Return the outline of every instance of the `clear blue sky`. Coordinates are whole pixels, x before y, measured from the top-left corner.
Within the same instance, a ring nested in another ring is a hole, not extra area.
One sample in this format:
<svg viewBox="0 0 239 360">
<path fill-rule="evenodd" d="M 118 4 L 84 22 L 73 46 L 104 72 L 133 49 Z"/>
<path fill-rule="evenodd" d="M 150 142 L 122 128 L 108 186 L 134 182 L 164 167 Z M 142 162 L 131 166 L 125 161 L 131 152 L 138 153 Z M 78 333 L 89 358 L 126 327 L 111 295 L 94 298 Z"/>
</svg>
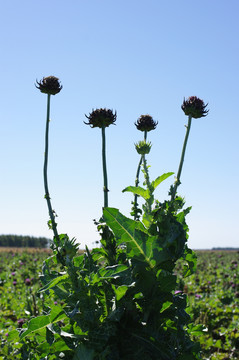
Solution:
<svg viewBox="0 0 239 360">
<path fill-rule="evenodd" d="M 0 234 L 18 234 L 53 237 L 47 226 L 48 212 L 44 197 L 43 174 L 44 137 L 46 113 L 46 96 L 38 91 L 34 85 L 35 80 L 50 75 L 59 76 L 64 88 L 57 96 L 52 96 L 51 108 L 49 163 L 49 186 L 53 207 L 57 213 L 58 230 L 78 239 L 82 248 L 86 244 L 91 247 L 98 235 L 92 219 L 100 217 L 103 203 L 101 155 L 101 134 L 98 128 L 92 129 L 84 124 L 85 116 L 94 108 L 106 107 L 117 111 L 117 125 L 107 128 L 107 158 L 109 189 L 109 206 L 119 208 L 124 215 L 129 215 L 132 197 L 130 193 L 122 193 L 122 188 L 133 184 L 139 158 L 134 148 L 134 143 L 142 139 L 142 135 L 133 124 L 141 114 L 150 114 L 159 123 L 157 129 L 149 133 L 148 138 L 153 144 L 148 160 L 151 180 L 168 171 L 177 172 L 187 119 L 181 109 L 183 98 L 195 95 L 208 102 L 210 111 L 207 117 L 193 120 L 179 191 L 193 211 L 187 217 L 190 230 L 189 246 L 193 248 L 211 248 L 215 246 L 239 246 L 239 169 L 239 115 L 238 111 L 239 97 L 239 0 L 166 1 L 156 0 L 73 0 L 69 1 L 57 0 L 26 1 L 11 0 L 0 3 L 1 54 L 0 59 L 1 76 L 0 81 L 1 116 L 0 167 Z M 161 200 L 167 198 L 167 192 L 172 182 L 173 176 L 154 195 Z"/>
</svg>

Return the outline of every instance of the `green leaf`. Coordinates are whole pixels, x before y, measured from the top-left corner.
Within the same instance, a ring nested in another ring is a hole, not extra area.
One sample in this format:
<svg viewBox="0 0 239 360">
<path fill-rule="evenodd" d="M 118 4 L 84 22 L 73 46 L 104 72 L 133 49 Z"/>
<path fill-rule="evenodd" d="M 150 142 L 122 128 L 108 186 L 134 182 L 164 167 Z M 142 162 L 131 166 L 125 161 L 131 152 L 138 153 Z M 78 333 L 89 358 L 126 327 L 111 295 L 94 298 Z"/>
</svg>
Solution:
<svg viewBox="0 0 239 360">
<path fill-rule="evenodd" d="M 7 341 L 8 339 L 8 341 L 12 341 L 14 340 L 15 342 L 19 341 L 19 332 L 15 329 L 11 331 L 8 333 Z"/>
<path fill-rule="evenodd" d="M 158 177 L 153 181 L 152 182 L 151 184 L 153 188 L 154 191 L 160 183 L 161 183 L 169 177 L 175 173 L 171 172 L 167 172 L 169 173 L 164 173 L 164 174 Z"/>
<path fill-rule="evenodd" d="M 108 279 L 115 278 L 119 277 L 119 274 L 124 271 L 128 269 L 128 267 L 127 265 L 119 264 L 120 265 L 108 266 L 105 268 L 100 269 L 99 272 L 100 279 Z"/>
<path fill-rule="evenodd" d="M 160 269 L 157 274 L 158 281 L 160 285 L 160 288 L 162 292 L 170 292 L 175 289 L 177 279 L 176 276 L 167 271 Z"/>
<path fill-rule="evenodd" d="M 153 217 L 152 215 L 145 212 L 143 215 L 142 221 L 146 228 L 149 228 L 152 223 Z"/>
<path fill-rule="evenodd" d="M 160 311 L 160 313 L 161 313 L 168 309 L 172 304 L 173 303 L 169 301 L 165 301 L 167 302 L 164 302 Z"/>
<path fill-rule="evenodd" d="M 28 323 L 28 328 L 21 334 L 20 338 L 21 340 L 28 335 L 31 335 L 37 331 L 39 331 L 46 328 L 47 326 L 65 318 L 66 318 L 66 315 L 62 308 L 58 306 L 54 306 L 52 309 L 50 314 L 46 315 L 39 316 L 30 320 Z"/>
<path fill-rule="evenodd" d="M 182 224 L 184 224 L 186 215 L 189 213 L 192 208 L 193 207 L 189 207 L 179 213 L 177 215 L 177 220 Z"/>
<path fill-rule="evenodd" d="M 57 339 L 51 346 L 51 352 L 53 353 L 55 353 L 60 352 L 58 353 L 65 351 L 70 350 L 70 349 L 65 342 L 61 339 Z"/>
<path fill-rule="evenodd" d="M 49 352 L 50 348 L 50 344 L 46 341 L 42 342 L 40 345 L 39 344 L 36 348 L 37 351 L 41 353 L 41 358 L 47 356 Z"/>
<path fill-rule="evenodd" d="M 82 264 L 84 260 L 84 254 L 81 255 L 76 257 L 75 256 L 73 260 L 75 268 L 76 267 L 80 267 Z"/>
<path fill-rule="evenodd" d="M 131 192 L 142 197 L 146 200 L 148 200 L 150 198 L 150 194 L 148 190 L 146 190 L 143 188 L 139 186 L 137 187 L 133 186 L 129 186 L 125 188 L 122 192 Z"/>
<path fill-rule="evenodd" d="M 217 340 L 215 344 L 214 343 L 214 347 L 215 347 L 219 349 L 223 348 L 222 347 L 221 340 Z"/>
<path fill-rule="evenodd" d="M 188 327 L 188 333 L 189 331 L 190 335 L 195 336 L 199 336 L 204 334 L 206 330 L 205 326 L 201 324 L 193 325 L 195 324 L 189 324 Z"/>
<path fill-rule="evenodd" d="M 152 268 L 160 263 L 165 261 L 165 255 L 163 249 L 158 245 L 158 236 L 151 236 L 147 233 L 145 228 L 141 222 L 132 220 L 126 217 L 120 213 L 118 209 L 112 208 L 105 208 L 103 212 L 106 223 L 113 231 L 116 237 L 117 245 L 121 245 L 123 243 L 127 243 L 127 252 L 130 257 L 136 257 L 139 261 L 144 261 Z"/>
<path fill-rule="evenodd" d="M 92 349 L 87 348 L 84 344 L 80 344 L 77 349 L 72 360 L 94 360 L 94 350 Z"/>
<path fill-rule="evenodd" d="M 60 284 L 61 283 L 67 281 L 65 280 L 69 278 L 69 275 L 68 274 L 64 274 L 60 276 L 59 276 L 56 278 L 55 278 L 47 284 L 42 288 L 38 291 L 40 292 L 44 292 L 55 286 Z"/>
<path fill-rule="evenodd" d="M 116 289 L 116 286 L 112 284 L 112 287 L 114 291 L 116 296 L 116 300 L 119 301 L 126 293 L 129 287 L 129 286 L 124 285 L 120 286 L 119 285 Z"/>
<path fill-rule="evenodd" d="M 186 277 L 190 276 L 191 274 L 195 273 L 196 269 L 197 261 L 197 257 L 194 251 L 190 249 L 186 246 L 185 248 L 185 252 L 184 259 L 186 260 L 187 264 L 184 265 L 183 272 L 183 276 Z"/>
</svg>

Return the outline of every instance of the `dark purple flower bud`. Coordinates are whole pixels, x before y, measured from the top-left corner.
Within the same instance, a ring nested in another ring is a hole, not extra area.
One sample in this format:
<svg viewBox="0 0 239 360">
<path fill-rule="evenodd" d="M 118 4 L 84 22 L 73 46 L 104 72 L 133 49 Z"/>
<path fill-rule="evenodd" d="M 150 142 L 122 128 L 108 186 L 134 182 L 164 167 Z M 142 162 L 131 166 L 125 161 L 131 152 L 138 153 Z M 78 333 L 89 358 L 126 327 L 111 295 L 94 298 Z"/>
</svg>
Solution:
<svg viewBox="0 0 239 360">
<path fill-rule="evenodd" d="M 21 318 L 22 319 L 17 320 L 17 321 L 19 328 L 22 328 L 23 324 L 24 324 L 25 320 Z"/>
<path fill-rule="evenodd" d="M 135 123 L 135 127 L 136 126 L 138 130 L 142 131 L 146 131 L 148 132 L 155 129 L 158 124 L 158 122 L 155 122 L 151 116 L 147 114 L 148 115 L 141 115 Z"/>
<path fill-rule="evenodd" d="M 195 294 L 195 298 L 202 298 L 202 295 L 200 294 Z"/>
<path fill-rule="evenodd" d="M 39 81 L 36 81 L 37 85 L 34 85 L 43 93 L 45 93 L 50 95 L 54 95 L 60 92 L 63 86 L 62 85 L 61 86 L 58 78 L 54 76 L 50 76 L 46 77 L 42 77 L 44 78 L 38 82 Z"/>
<path fill-rule="evenodd" d="M 199 118 L 207 116 L 209 110 L 206 110 L 207 104 L 205 106 L 204 101 L 195 96 L 190 96 L 186 101 L 185 98 L 181 107 L 185 114 L 185 115 L 189 115 L 193 118 Z"/>
<path fill-rule="evenodd" d="M 28 278 L 26 278 L 25 281 L 25 285 L 30 286 L 31 284 L 31 280 Z"/>
<path fill-rule="evenodd" d="M 107 127 L 110 125 L 115 123 L 117 114 L 116 113 L 114 114 L 112 110 L 104 108 L 105 109 L 102 108 L 94 110 L 88 115 L 90 116 L 85 115 L 89 122 L 83 122 L 87 125 L 89 125 L 93 128 L 96 127 L 103 128 Z"/>
<path fill-rule="evenodd" d="M 16 280 L 13 280 L 13 286 L 16 286 L 17 282 Z"/>
</svg>

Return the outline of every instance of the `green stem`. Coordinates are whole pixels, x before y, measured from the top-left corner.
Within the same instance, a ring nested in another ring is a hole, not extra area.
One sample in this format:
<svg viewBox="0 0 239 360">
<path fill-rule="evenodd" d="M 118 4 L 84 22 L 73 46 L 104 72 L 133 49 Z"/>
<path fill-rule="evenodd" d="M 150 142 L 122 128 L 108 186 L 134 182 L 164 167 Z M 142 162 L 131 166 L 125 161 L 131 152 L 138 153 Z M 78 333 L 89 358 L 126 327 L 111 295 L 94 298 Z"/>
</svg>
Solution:
<svg viewBox="0 0 239 360">
<path fill-rule="evenodd" d="M 183 147 L 181 155 L 180 163 L 179 166 L 176 179 L 175 184 L 173 188 L 171 196 L 171 200 L 174 200 L 177 190 L 177 189 L 181 182 L 180 181 L 181 174 L 184 160 L 186 149 L 188 139 L 191 126 L 192 117 L 190 114 L 188 117 L 188 124 L 186 127 L 186 132 Z"/>
<path fill-rule="evenodd" d="M 147 200 L 146 201 L 148 209 L 147 210 L 149 214 L 150 214 L 152 210 L 152 205 L 151 207 L 153 200 L 152 195 L 151 182 L 150 184 L 149 174 L 147 166 L 147 164 L 146 159 L 144 154 L 143 156 L 143 165 L 144 169 L 145 181 L 147 188 L 148 189 L 150 194 L 150 198 Z"/>
<path fill-rule="evenodd" d="M 44 166 L 43 171 L 44 179 L 45 195 L 45 199 L 46 199 L 50 217 L 51 221 L 52 228 L 55 238 L 57 239 L 59 238 L 57 230 L 57 225 L 55 221 L 55 218 L 50 199 L 49 191 L 48 186 L 47 172 L 48 160 L 48 144 L 49 132 L 50 112 L 50 94 L 48 94 L 47 97 L 47 113 L 46 122 L 45 141 L 45 145 L 44 162 Z"/>
<path fill-rule="evenodd" d="M 136 174 L 135 183 L 135 187 L 138 187 L 139 183 L 139 175 L 141 166 L 143 159 L 143 155 L 141 155 L 137 170 Z M 138 196 L 136 193 L 134 196 L 134 201 L 133 206 L 134 210 L 138 209 L 137 208 L 138 204 L 137 202 Z M 137 220 L 138 218 L 137 212 L 136 211 L 134 213 L 134 220 Z"/>
<path fill-rule="evenodd" d="M 105 128 L 103 125 L 102 130 L 102 155 L 103 173 L 103 177 L 104 185 L 103 189 L 104 193 L 104 207 L 108 207 L 108 186 L 107 175 L 106 158 L 106 147 L 105 132 Z"/>
<path fill-rule="evenodd" d="M 138 187 L 139 183 L 139 178 L 140 170 L 142 163 L 143 159 L 143 155 L 141 155 L 139 163 L 137 169 L 135 181 L 135 187 Z M 136 193 L 134 196 L 134 208 L 136 211 L 138 204 L 137 202 L 138 196 Z M 144 140 L 146 143 L 147 135 L 147 131 L 144 131 Z M 137 220 L 138 216 L 137 217 L 137 212 L 135 212 L 134 215 L 134 220 Z"/>
</svg>

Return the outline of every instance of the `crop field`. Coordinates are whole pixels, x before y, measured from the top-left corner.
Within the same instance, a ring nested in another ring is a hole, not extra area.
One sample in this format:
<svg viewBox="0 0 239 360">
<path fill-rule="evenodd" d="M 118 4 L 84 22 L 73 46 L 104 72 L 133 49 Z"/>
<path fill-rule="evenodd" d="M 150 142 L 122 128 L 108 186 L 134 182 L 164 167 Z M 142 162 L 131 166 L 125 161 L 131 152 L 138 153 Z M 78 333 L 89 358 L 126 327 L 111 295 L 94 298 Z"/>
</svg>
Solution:
<svg viewBox="0 0 239 360">
<path fill-rule="evenodd" d="M 239 279 L 238 274 L 239 252 L 235 251 L 197 251 L 198 260 L 196 273 L 185 279 L 180 278 L 180 274 L 183 264 L 179 263 L 177 267 L 178 283 L 177 292 L 187 293 L 188 299 L 188 306 L 187 311 L 191 317 L 192 323 L 204 325 L 204 333 L 199 335 L 195 332 L 195 340 L 200 342 L 202 350 L 202 359 L 218 360 L 239 359 Z M 29 250 L 9 248 L 0 248 L 0 337 L 1 341 L 0 354 L 0 359 L 21 359 L 20 350 L 25 343 L 13 342 L 9 336 L 10 331 L 22 328 L 27 321 L 36 316 L 43 314 L 46 308 L 57 304 L 57 299 L 39 292 L 42 285 L 40 277 L 43 262 L 50 254 L 50 250 L 33 249 Z M 30 336 L 25 342 L 34 341 Z"/>
</svg>

